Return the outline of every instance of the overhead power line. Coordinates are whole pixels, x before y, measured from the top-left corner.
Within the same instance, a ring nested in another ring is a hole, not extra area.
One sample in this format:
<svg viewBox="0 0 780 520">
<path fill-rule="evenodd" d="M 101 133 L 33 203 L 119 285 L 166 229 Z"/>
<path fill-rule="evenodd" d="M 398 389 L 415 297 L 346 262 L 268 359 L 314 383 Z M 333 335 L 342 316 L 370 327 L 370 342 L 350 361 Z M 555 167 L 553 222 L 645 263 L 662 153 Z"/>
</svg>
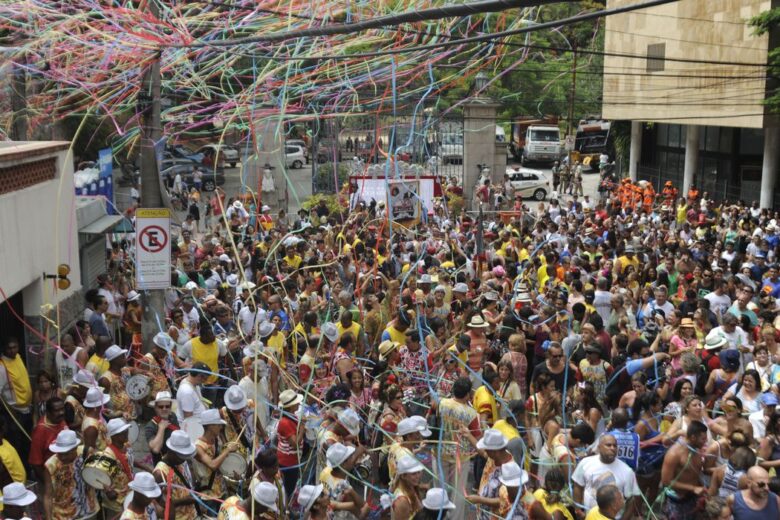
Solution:
<svg viewBox="0 0 780 520">
<path fill-rule="evenodd" d="M 203 42 L 198 41 L 185 44 L 168 44 L 164 46 L 178 48 L 222 47 L 264 42 L 277 42 L 300 38 L 326 36 L 341 34 L 351 34 L 372 29 L 403 24 L 493 12 L 499 12 L 515 8 L 535 7 L 546 4 L 557 3 L 557 0 L 487 0 L 480 2 L 474 2 L 408 12 L 379 17 L 347 24 L 334 24 L 321 27 L 281 32 L 258 36 Z M 657 0 L 663 3 L 667 3 L 674 0 Z"/>
</svg>

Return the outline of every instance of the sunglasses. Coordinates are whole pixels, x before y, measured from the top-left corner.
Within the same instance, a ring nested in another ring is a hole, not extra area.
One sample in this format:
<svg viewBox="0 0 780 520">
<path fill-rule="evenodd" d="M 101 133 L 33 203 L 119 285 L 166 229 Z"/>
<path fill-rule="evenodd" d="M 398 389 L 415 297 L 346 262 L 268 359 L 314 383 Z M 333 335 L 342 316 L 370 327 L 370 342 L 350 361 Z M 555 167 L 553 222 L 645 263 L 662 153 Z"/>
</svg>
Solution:
<svg viewBox="0 0 780 520">
<path fill-rule="evenodd" d="M 764 488 L 768 487 L 768 482 L 754 482 L 758 488 Z"/>
<path fill-rule="evenodd" d="M 156 407 L 160 409 L 169 409 L 173 406 L 169 405 L 157 405 Z"/>
</svg>

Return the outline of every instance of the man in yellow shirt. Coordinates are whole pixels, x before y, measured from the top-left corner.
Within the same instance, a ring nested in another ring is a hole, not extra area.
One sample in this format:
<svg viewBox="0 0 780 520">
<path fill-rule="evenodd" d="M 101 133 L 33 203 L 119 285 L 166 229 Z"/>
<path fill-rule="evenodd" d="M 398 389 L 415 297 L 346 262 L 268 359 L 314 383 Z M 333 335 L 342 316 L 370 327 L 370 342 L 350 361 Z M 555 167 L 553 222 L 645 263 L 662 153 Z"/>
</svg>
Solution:
<svg viewBox="0 0 780 520">
<path fill-rule="evenodd" d="M 491 427 L 498 419 L 497 404 L 494 395 L 500 388 L 500 381 L 497 373 L 491 370 L 484 370 L 482 376 L 484 384 L 478 388 L 474 394 L 473 401 L 473 406 L 479 415 L 483 430 Z"/>
<path fill-rule="evenodd" d="M 506 449 L 512 454 L 515 461 L 522 466 L 524 465 L 524 442 L 519 431 L 522 426 L 526 421 L 525 406 L 522 400 L 513 400 L 501 404 L 505 405 L 508 412 L 506 418 L 498 420 L 494 423 L 493 428 L 500 431 L 508 441 Z"/>
<path fill-rule="evenodd" d="M 282 261 L 288 265 L 291 269 L 296 270 L 299 268 L 302 262 L 302 258 L 296 254 L 296 249 L 294 245 L 288 245 L 286 249 L 286 255 Z"/>
<path fill-rule="evenodd" d="M 625 504 L 624 498 L 618 487 L 610 484 L 599 488 L 596 496 L 597 506 L 592 508 L 588 513 L 585 520 L 612 520 L 618 517 Z"/>
<path fill-rule="evenodd" d="M 20 344 L 16 338 L 11 337 L 0 344 L 0 395 L 5 403 L 4 412 L 13 413 L 15 421 L 8 420 L 7 434 L 8 440 L 18 451 L 21 458 L 26 461 L 29 455 L 30 445 L 29 432 L 33 430 L 32 410 L 33 394 L 27 369 L 22 358 L 19 354 Z"/>
<path fill-rule="evenodd" d="M 26 481 L 26 471 L 18 453 L 14 447 L 9 441 L 5 439 L 6 421 L 0 421 L 0 463 L 2 463 L 13 481 L 23 483 Z M 2 502 L 2 495 L 0 492 L 0 511 L 3 511 Z"/>
</svg>

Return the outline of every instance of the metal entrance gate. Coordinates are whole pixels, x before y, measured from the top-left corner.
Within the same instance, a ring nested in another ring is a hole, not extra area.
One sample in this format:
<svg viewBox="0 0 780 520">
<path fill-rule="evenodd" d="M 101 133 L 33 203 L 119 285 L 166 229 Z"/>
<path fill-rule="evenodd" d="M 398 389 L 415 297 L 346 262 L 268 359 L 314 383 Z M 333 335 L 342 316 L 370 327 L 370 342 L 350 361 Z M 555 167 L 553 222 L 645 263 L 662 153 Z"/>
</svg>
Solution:
<svg viewBox="0 0 780 520">
<path fill-rule="evenodd" d="M 312 133 L 312 193 L 334 193 L 348 182 L 349 175 L 394 176 L 412 172 L 416 174 L 441 176 L 443 182 L 453 178 L 462 186 L 463 178 L 463 119 L 459 116 L 442 119 L 436 117 L 432 109 L 398 115 L 362 115 L 323 119 L 316 123 Z"/>
</svg>

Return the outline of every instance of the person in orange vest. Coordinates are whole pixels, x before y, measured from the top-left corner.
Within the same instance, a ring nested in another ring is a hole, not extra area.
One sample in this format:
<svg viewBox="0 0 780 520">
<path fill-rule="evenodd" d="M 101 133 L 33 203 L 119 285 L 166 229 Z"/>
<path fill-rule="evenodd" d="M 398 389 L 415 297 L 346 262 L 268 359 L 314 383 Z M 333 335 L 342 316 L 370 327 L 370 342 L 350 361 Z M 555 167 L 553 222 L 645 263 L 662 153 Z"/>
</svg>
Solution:
<svg viewBox="0 0 780 520">
<path fill-rule="evenodd" d="M 688 201 L 688 206 L 693 206 L 696 202 L 699 197 L 699 193 L 698 189 L 694 186 L 692 185 L 689 190 L 688 193 L 687 197 Z"/>
<path fill-rule="evenodd" d="M 642 194 L 643 192 L 642 187 L 637 184 L 633 185 L 633 190 L 631 202 L 631 208 L 635 211 L 639 211 L 642 206 Z"/>
<path fill-rule="evenodd" d="M 672 181 L 667 181 L 662 191 L 663 198 L 665 206 L 672 207 L 677 198 L 678 194 L 678 190 L 673 185 Z"/>
<path fill-rule="evenodd" d="M 619 201 L 622 208 L 627 208 L 629 204 L 631 195 L 631 186 L 629 178 L 624 178 L 621 183 L 617 190 L 617 196 Z"/>
<path fill-rule="evenodd" d="M 655 191 L 651 183 L 647 182 L 644 188 L 643 195 L 643 208 L 646 213 L 651 213 L 654 201 L 655 201 Z"/>
</svg>

